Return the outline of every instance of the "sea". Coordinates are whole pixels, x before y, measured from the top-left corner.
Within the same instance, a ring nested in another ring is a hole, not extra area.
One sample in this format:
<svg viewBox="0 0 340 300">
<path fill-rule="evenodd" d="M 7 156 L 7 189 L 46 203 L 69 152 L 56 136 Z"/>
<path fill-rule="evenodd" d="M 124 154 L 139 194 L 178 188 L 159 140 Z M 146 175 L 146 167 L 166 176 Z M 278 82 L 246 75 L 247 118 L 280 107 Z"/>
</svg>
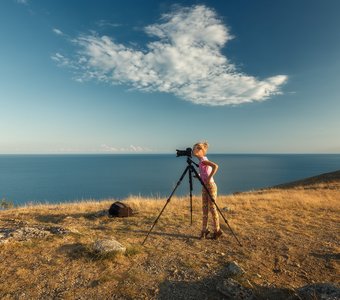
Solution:
<svg viewBox="0 0 340 300">
<path fill-rule="evenodd" d="M 174 195 L 183 196 L 190 195 L 189 172 L 179 181 L 188 164 L 187 157 L 178 157 L 174 154 L 115 154 L 111 155 L 105 154 L 83 155 L 0 155 L 0 200 L 6 200 L 18 206 L 35 203 L 59 203 L 90 200 L 99 200 L 110 199 L 121 200 L 131 196 L 161 198 L 167 198 L 179 183 Z M 228 194 L 268 187 L 338 170 L 340 170 L 340 154 L 209 154 L 208 159 L 215 162 L 219 165 L 219 170 L 214 177 L 217 184 L 219 194 Z M 197 179 L 193 177 L 193 195 L 199 195 L 201 191 L 201 185 Z M 198 162 L 194 157 L 193 161 Z"/>
</svg>

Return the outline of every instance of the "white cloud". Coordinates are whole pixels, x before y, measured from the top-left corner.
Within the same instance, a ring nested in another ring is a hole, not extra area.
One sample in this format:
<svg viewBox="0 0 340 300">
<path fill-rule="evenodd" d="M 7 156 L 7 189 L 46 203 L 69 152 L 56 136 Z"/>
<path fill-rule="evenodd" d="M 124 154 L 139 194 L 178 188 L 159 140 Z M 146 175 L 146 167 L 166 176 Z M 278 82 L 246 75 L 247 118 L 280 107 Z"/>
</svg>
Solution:
<svg viewBox="0 0 340 300">
<path fill-rule="evenodd" d="M 119 150 L 116 148 L 111 146 L 105 145 L 107 144 L 102 144 L 101 147 L 101 151 L 108 152 L 116 152 Z"/>
<path fill-rule="evenodd" d="M 133 153 L 144 152 L 152 152 L 152 150 L 150 148 L 139 146 L 130 145 L 129 147 L 123 147 L 117 148 L 119 147 L 110 146 L 106 144 L 102 144 L 100 148 L 100 152 L 109 152 L 116 153 L 120 152 L 124 153 L 129 152 Z"/>
<path fill-rule="evenodd" d="M 99 36 L 95 34 L 78 36 L 74 41 L 80 48 L 77 60 L 73 60 L 73 66 L 82 73 L 80 77 L 85 80 L 94 79 L 114 84 L 127 84 L 139 90 L 150 92 L 159 91 L 173 94 L 183 99 L 197 104 L 210 105 L 230 105 L 256 101 L 262 101 L 273 95 L 281 93 L 279 88 L 289 79 L 284 75 L 279 75 L 267 78 L 261 80 L 257 78 L 240 72 L 220 51 L 233 37 L 214 11 L 206 6 L 200 5 L 187 8 L 180 8 L 162 16 L 161 22 L 145 27 L 145 33 L 157 40 L 148 43 L 146 50 L 142 51 L 118 43 L 108 36 Z M 54 60 L 59 61 L 63 58 L 54 56 Z"/>
<path fill-rule="evenodd" d="M 51 59 L 58 63 L 61 66 L 70 66 L 70 67 L 74 66 L 73 62 L 71 61 L 66 57 L 59 53 L 55 53 L 54 55 L 51 55 Z"/>
<path fill-rule="evenodd" d="M 53 28 L 52 31 L 56 34 L 61 36 L 64 35 L 62 31 L 56 28 Z"/>
</svg>

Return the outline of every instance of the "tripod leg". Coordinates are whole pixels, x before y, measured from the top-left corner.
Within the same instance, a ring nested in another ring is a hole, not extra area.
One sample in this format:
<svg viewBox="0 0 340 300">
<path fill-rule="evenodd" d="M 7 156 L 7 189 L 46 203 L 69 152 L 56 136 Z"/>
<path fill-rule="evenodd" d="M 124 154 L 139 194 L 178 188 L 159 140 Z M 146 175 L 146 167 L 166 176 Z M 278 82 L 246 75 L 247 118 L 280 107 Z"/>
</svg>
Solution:
<svg viewBox="0 0 340 300">
<path fill-rule="evenodd" d="M 196 170 L 193 166 L 191 166 L 191 170 L 193 171 L 200 182 L 202 186 L 203 186 L 207 193 L 210 199 L 215 206 L 225 222 L 229 228 L 231 232 L 237 241 L 240 246 L 242 247 L 242 245 L 237 237 L 230 226 L 227 220 L 220 209 L 216 203 L 216 202 L 211 195 L 210 192 L 203 181 L 202 180 Z"/>
<path fill-rule="evenodd" d="M 147 235 L 142 243 L 143 246 L 146 241 L 149 235 L 156 224 L 161 215 L 165 209 L 167 205 L 170 201 L 170 198 L 168 198 L 166 203 L 162 209 L 160 213 L 154 222 L 151 228 L 147 234 Z"/>
<path fill-rule="evenodd" d="M 167 200 L 166 204 L 164 206 L 156 219 L 153 224 L 151 228 L 147 234 L 147 235 L 142 243 L 143 246 L 149 235 L 156 224 L 158 220 L 168 204 L 170 202 L 171 198 L 180 184 L 188 170 L 189 170 L 189 166 L 187 166 L 176 185 L 171 194 Z"/>
</svg>

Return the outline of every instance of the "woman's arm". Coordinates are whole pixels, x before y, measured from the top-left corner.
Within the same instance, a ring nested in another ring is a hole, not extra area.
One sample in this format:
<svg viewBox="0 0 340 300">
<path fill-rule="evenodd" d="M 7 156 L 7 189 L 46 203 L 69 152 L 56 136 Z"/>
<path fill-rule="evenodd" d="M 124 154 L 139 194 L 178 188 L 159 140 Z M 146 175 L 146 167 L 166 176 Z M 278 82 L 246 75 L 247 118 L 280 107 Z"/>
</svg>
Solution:
<svg viewBox="0 0 340 300">
<path fill-rule="evenodd" d="M 204 163 L 202 164 L 212 167 L 212 170 L 207 179 L 208 184 L 209 183 L 211 179 L 216 173 L 218 169 L 218 165 L 217 164 L 213 162 L 208 160 L 205 160 L 201 162 Z"/>
</svg>

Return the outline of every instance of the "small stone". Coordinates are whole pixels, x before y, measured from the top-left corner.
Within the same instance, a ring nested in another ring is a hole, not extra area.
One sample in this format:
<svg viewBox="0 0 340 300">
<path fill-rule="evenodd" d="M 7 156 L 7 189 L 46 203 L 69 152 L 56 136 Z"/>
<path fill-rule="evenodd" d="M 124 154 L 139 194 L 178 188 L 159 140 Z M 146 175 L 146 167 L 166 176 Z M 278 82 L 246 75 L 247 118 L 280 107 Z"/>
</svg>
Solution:
<svg viewBox="0 0 340 300">
<path fill-rule="evenodd" d="M 97 252 L 102 253 L 116 252 L 125 253 L 126 249 L 122 244 L 117 241 L 113 239 L 109 240 L 97 240 L 93 245 L 93 250 Z"/>
<path fill-rule="evenodd" d="M 245 274 L 245 270 L 241 267 L 235 262 L 233 261 L 234 262 L 229 262 L 226 267 L 226 275 L 229 277 L 236 277 L 241 276 Z"/>
<path fill-rule="evenodd" d="M 69 231 L 61 227 L 51 227 L 47 229 L 49 230 L 47 231 L 49 231 L 53 234 L 61 234 L 59 235 L 67 234 Z"/>
<path fill-rule="evenodd" d="M 253 288 L 253 284 L 247 279 L 244 281 L 245 283 L 248 287 Z"/>
<path fill-rule="evenodd" d="M 95 213 L 94 214 L 95 217 L 98 217 L 109 216 L 109 214 L 107 210 L 102 210 L 100 211 L 99 211 Z"/>
</svg>

